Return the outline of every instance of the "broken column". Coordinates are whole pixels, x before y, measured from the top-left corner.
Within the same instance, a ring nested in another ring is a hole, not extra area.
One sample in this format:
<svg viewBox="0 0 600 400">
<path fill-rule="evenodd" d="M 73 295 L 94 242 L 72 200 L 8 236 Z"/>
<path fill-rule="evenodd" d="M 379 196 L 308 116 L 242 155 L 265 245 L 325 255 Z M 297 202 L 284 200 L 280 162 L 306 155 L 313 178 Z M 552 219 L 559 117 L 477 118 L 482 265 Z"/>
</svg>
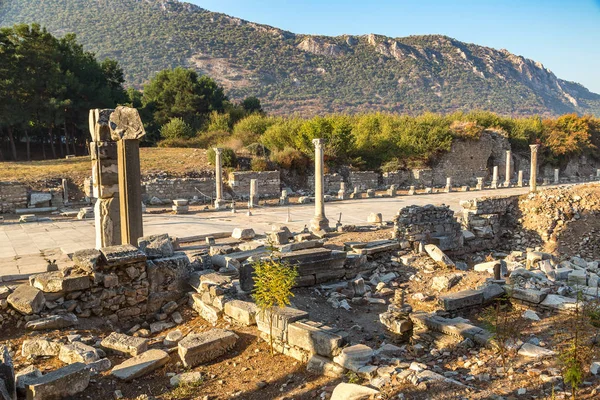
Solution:
<svg viewBox="0 0 600 400">
<path fill-rule="evenodd" d="M 519 187 L 523 187 L 523 172 L 524 171 L 520 170 L 518 172 L 517 186 Z"/>
<path fill-rule="evenodd" d="M 118 173 L 117 143 L 112 137 L 109 122 L 110 116 L 114 110 L 110 109 L 91 109 L 89 116 L 89 127 L 92 140 L 90 144 L 90 153 L 92 161 L 92 168 L 93 196 L 97 199 L 94 207 L 96 238 L 96 249 L 121 244 L 121 234 Z"/>
<path fill-rule="evenodd" d="M 410 186 L 408 193 L 408 195 L 415 195 L 416 193 L 416 191 L 415 186 Z"/>
<path fill-rule="evenodd" d="M 482 177 L 477 177 L 477 181 L 476 190 L 483 190 L 484 184 L 484 178 Z"/>
<path fill-rule="evenodd" d="M 325 215 L 324 194 L 324 170 L 323 139 L 313 139 L 313 143 L 315 147 L 315 215 L 311 222 L 311 229 L 313 232 L 325 230 L 329 230 L 329 222 Z"/>
<path fill-rule="evenodd" d="M 250 195 L 249 199 L 248 206 L 251 209 L 258 205 L 258 203 L 259 195 L 258 197 L 257 179 L 251 179 L 250 182 Z"/>
<path fill-rule="evenodd" d="M 554 182 L 555 184 L 559 184 L 560 182 L 559 173 L 559 169 L 557 168 L 555 169 L 554 170 Z"/>
<path fill-rule="evenodd" d="M 530 145 L 531 152 L 531 156 L 530 179 L 530 191 L 534 193 L 537 189 L 537 154 L 539 147 L 540 146 L 536 144 L 534 145 Z"/>
<path fill-rule="evenodd" d="M 497 189 L 498 187 L 498 166 L 494 166 L 493 168 L 493 172 L 491 186 L 492 189 Z"/>
<path fill-rule="evenodd" d="M 388 190 L 388 195 L 391 197 L 396 197 L 396 185 L 392 184 Z"/>
<path fill-rule="evenodd" d="M 507 150 L 506 153 L 506 165 L 505 180 L 504 185 L 505 187 L 509 187 L 511 186 L 512 166 L 512 154 L 511 150 Z"/>
<path fill-rule="evenodd" d="M 446 192 L 448 193 L 452 191 L 452 178 L 450 177 L 448 177 L 446 181 L 445 193 Z"/>
<path fill-rule="evenodd" d="M 63 202 L 65 206 L 68 205 L 69 201 L 68 184 L 68 180 L 63 178 L 62 181 L 63 200 Z"/>
<path fill-rule="evenodd" d="M 280 205 L 287 205 L 289 204 L 289 200 L 287 190 L 282 190 L 279 202 Z"/>
<path fill-rule="evenodd" d="M 596 177 L 599 181 L 600 179 L 600 169 L 597 169 L 596 172 Z"/>
<path fill-rule="evenodd" d="M 118 142 L 118 169 L 121 224 L 121 244 L 137 245 L 138 238 L 143 237 L 143 228 L 142 211 L 140 205 L 142 203 L 140 158 L 139 153 L 139 140 L 146 134 L 138 111 L 134 108 L 119 106 L 110 116 L 111 136 Z"/>
<path fill-rule="evenodd" d="M 215 209 L 220 209 L 224 203 L 222 195 L 222 183 L 223 185 L 222 178 L 222 148 L 214 148 L 215 154 L 215 170 L 216 192 L 216 197 L 214 203 Z"/>
<path fill-rule="evenodd" d="M 339 200 L 343 200 L 347 199 L 346 188 L 345 182 L 340 182 L 340 188 L 338 192 L 338 198 Z"/>
</svg>

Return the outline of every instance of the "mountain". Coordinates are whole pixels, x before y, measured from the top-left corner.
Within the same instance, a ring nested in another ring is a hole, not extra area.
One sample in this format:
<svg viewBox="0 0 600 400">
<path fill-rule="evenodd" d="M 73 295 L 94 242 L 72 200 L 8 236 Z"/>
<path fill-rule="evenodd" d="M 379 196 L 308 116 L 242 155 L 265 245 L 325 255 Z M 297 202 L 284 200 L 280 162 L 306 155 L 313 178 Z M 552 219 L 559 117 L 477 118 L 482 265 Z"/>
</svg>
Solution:
<svg viewBox="0 0 600 400">
<path fill-rule="evenodd" d="M 239 99 L 249 95 L 257 95 L 267 110 L 274 114 L 295 113 L 306 115 L 328 112 L 358 112 L 378 110 L 411 113 L 427 111 L 448 112 L 459 110 L 483 109 L 511 115 L 555 115 L 573 112 L 600 115 L 600 95 L 591 92 L 580 84 L 559 79 L 540 63 L 500 50 L 461 42 L 445 36 L 433 35 L 393 38 L 372 34 L 357 36 L 345 35 L 336 37 L 301 35 L 208 11 L 191 4 L 170 0 L 0 0 L 0 26 L 38 22 L 58 36 L 74 31 L 86 49 L 95 52 L 99 58 L 111 57 L 118 60 L 124 68 L 128 84 L 139 87 L 160 70 L 181 65 L 195 69 L 214 78 L 224 86 L 230 98 Z"/>
</svg>

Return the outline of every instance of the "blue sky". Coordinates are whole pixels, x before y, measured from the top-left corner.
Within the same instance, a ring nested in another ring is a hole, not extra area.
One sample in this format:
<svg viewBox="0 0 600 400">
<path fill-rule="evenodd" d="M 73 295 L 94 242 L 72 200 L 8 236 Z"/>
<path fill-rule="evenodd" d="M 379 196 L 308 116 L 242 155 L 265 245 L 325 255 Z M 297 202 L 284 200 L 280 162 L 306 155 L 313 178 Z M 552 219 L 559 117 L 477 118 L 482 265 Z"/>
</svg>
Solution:
<svg viewBox="0 0 600 400">
<path fill-rule="evenodd" d="M 206 9 L 299 33 L 329 35 L 377 33 L 393 37 L 399 37 L 418 34 L 443 34 L 463 41 L 496 48 L 504 48 L 513 53 L 541 62 L 560 78 L 580 83 L 596 93 L 600 93 L 600 0 L 420 0 L 345 0 L 187 0 Z"/>
</svg>

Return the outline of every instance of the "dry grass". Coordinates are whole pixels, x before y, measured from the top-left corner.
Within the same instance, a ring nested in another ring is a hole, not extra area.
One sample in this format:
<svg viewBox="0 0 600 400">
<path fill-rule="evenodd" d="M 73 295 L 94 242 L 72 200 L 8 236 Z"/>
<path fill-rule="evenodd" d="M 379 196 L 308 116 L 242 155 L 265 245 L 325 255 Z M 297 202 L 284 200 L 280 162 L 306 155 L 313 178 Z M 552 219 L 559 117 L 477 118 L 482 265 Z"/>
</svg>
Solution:
<svg viewBox="0 0 600 400">
<path fill-rule="evenodd" d="M 27 183 L 32 183 L 43 180 L 58 178 L 68 178 L 78 185 L 82 184 L 84 179 L 91 175 L 91 162 L 89 156 L 84 156 L 75 158 L 25 162 L 0 162 L 0 181 L 19 181 Z M 207 161 L 206 150 L 185 148 L 140 148 L 142 174 L 165 172 L 173 176 L 182 176 L 186 174 L 211 168 Z"/>
</svg>

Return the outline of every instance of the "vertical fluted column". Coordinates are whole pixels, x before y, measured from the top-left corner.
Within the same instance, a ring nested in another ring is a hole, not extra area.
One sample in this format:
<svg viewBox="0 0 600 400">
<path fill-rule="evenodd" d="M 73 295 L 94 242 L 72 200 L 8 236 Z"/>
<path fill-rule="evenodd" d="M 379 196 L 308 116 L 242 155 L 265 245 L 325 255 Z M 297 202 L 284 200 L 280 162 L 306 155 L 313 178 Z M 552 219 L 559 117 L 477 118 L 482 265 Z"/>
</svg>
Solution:
<svg viewBox="0 0 600 400">
<path fill-rule="evenodd" d="M 324 187 L 323 183 L 324 179 L 324 166 L 323 143 L 323 139 L 314 139 L 313 143 L 315 147 L 315 215 L 311 223 L 311 230 L 315 231 L 326 230 L 329 228 L 329 222 L 325 215 L 324 196 Z"/>
<path fill-rule="evenodd" d="M 531 156 L 530 179 L 530 191 L 534 193 L 537 189 L 537 155 L 539 147 L 539 145 L 530 145 L 531 152 Z"/>
<path fill-rule="evenodd" d="M 506 187 L 510 187 L 511 183 L 512 169 L 512 154 L 511 150 L 507 150 L 506 153 L 506 164 L 505 181 L 504 186 Z"/>
</svg>

